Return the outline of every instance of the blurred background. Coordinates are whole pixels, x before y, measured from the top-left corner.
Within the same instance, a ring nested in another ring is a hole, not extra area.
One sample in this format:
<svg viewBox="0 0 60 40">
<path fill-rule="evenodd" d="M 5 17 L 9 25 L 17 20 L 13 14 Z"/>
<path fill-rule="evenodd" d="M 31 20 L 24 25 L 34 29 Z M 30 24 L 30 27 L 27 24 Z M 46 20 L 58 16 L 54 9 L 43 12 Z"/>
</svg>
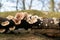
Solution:
<svg viewBox="0 0 60 40">
<path fill-rule="evenodd" d="M 42 16 L 42 17 L 57 17 L 60 18 L 60 0 L 0 0 L 0 16 L 2 16 L 2 17 L 4 16 L 5 17 L 10 14 L 14 15 L 16 12 L 19 12 L 19 11 L 25 11 L 33 14 L 34 15 Z M 5 14 L 1 14 L 1 13 L 7 13 L 6 15 Z M 11 13 L 14 13 L 14 14 Z M 8 13 L 9 13 L 9 14 Z"/>
<path fill-rule="evenodd" d="M 16 11 L 21 10 L 34 10 L 47 11 L 53 11 L 60 12 L 60 0 L 0 0 L 0 10 L 1 12 L 8 11 L 13 11 L 18 10 Z"/>
</svg>

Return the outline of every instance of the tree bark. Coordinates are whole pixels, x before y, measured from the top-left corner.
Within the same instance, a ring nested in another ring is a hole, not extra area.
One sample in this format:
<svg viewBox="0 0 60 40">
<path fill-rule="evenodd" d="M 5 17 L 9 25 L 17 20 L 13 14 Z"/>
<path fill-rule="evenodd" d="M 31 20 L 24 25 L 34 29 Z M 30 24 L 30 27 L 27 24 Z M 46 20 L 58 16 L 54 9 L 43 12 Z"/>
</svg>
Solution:
<svg viewBox="0 0 60 40">
<path fill-rule="evenodd" d="M 29 10 L 30 10 L 32 6 L 33 0 L 30 1 Z"/>
<path fill-rule="evenodd" d="M 55 8 L 54 4 L 54 0 L 51 0 L 50 5 L 51 5 L 50 9 L 52 10 L 49 11 L 54 11 L 54 6 Z"/>
<path fill-rule="evenodd" d="M 16 3 L 16 9 L 18 12 L 18 1 L 20 0 L 17 0 Z"/>
<path fill-rule="evenodd" d="M 27 9 L 25 7 L 25 0 L 22 0 L 23 8 L 23 10 Z"/>
</svg>

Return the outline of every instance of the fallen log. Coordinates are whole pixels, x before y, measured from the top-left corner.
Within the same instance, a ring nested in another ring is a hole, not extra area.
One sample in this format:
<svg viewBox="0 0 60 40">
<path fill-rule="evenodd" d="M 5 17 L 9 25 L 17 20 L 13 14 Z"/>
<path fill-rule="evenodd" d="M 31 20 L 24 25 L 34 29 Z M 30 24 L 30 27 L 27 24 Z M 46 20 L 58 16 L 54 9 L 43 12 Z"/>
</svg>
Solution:
<svg viewBox="0 0 60 40">
<path fill-rule="evenodd" d="M 33 29 L 34 33 L 36 33 L 44 35 L 51 37 L 60 37 L 60 30 L 58 29 Z"/>
</svg>

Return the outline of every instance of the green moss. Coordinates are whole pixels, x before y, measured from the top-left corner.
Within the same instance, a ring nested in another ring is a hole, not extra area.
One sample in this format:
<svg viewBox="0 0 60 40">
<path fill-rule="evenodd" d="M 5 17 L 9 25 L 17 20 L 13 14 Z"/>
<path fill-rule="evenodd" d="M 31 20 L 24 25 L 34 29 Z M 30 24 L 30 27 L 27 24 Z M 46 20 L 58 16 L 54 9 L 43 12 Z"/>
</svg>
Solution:
<svg viewBox="0 0 60 40">
<path fill-rule="evenodd" d="M 18 12 L 28 12 L 29 14 L 36 15 L 49 18 L 54 17 L 60 18 L 60 13 L 58 12 L 47 12 L 35 10 L 20 10 L 22 11 L 17 11 L 5 12 L 0 12 L 0 16 L 3 17 L 7 17 L 9 15 L 13 15 L 13 16 Z M 44 13 L 49 13 L 47 15 Z"/>
</svg>

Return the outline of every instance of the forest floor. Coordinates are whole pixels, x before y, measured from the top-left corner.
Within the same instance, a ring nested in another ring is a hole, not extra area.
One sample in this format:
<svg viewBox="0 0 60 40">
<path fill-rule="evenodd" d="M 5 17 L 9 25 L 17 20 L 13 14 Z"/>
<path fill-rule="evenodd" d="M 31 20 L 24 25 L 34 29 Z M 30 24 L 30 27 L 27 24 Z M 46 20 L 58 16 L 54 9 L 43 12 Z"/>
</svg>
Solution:
<svg viewBox="0 0 60 40">
<path fill-rule="evenodd" d="M 39 35 L 27 32 L 23 33 L 17 34 L 0 34 L 0 40 L 60 40 L 57 38 L 53 38 L 47 37 L 43 35 L 39 34 Z"/>
</svg>

